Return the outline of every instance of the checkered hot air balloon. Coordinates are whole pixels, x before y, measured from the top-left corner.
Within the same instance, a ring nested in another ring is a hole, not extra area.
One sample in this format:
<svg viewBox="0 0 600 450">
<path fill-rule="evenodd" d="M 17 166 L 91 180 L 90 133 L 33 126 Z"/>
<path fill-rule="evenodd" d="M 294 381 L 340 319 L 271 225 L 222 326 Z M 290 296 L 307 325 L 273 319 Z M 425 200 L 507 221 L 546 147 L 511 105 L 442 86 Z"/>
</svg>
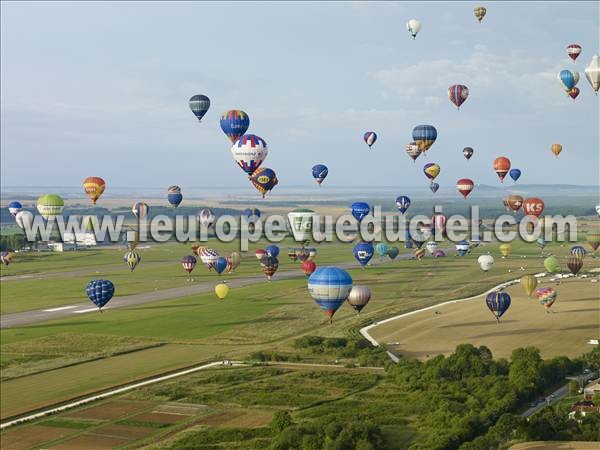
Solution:
<svg viewBox="0 0 600 450">
<path fill-rule="evenodd" d="M 232 155 L 235 161 L 242 170 L 250 176 L 259 168 L 269 153 L 266 141 L 260 137 L 252 134 L 246 134 L 237 139 L 231 148 Z"/>
</svg>

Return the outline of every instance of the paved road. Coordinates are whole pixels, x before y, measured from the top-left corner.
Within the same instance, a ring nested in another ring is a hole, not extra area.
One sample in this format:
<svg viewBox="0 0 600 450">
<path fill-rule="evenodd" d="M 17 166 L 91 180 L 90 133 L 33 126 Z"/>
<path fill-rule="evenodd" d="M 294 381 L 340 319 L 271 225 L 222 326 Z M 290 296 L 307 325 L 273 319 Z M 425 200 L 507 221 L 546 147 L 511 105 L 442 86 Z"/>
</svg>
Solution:
<svg viewBox="0 0 600 450">
<path fill-rule="evenodd" d="M 63 318 L 77 314 L 97 312 L 96 308 L 89 301 L 77 304 L 47 308 L 3 315 L 0 318 L 0 328 L 4 329 L 35 324 L 42 322 Z M 217 281 L 216 277 L 214 281 L 208 281 L 191 283 L 187 286 L 153 291 L 113 298 L 105 309 L 110 310 L 123 307 L 133 306 L 170 299 L 212 292 Z M 228 278 L 227 282 L 230 287 L 234 288 L 247 286 L 265 282 L 265 276 L 261 274 L 236 278 Z M 277 273 L 274 277 L 274 281 L 306 277 L 301 270 L 291 270 Z M 337 264 L 336 266 L 347 269 L 359 267 L 355 261 L 350 263 Z M 375 266 L 384 263 L 391 263 L 392 261 L 386 258 L 383 262 L 378 258 L 374 257 L 370 264 Z M 408 259 L 413 257 L 412 253 L 400 255 L 395 259 Z"/>
</svg>

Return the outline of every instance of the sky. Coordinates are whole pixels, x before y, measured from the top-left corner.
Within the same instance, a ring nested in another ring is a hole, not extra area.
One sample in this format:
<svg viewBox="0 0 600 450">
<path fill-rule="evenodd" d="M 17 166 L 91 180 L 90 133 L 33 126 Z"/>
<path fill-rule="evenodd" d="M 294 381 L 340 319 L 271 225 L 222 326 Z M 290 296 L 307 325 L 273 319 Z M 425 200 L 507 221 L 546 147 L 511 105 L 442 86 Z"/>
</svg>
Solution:
<svg viewBox="0 0 600 450">
<path fill-rule="evenodd" d="M 428 184 L 421 167 L 429 161 L 441 164 L 440 185 L 453 185 L 459 178 L 470 177 L 477 183 L 498 184 L 491 162 L 498 156 L 506 156 L 524 173 L 519 183 L 555 183 L 599 185 L 599 101 L 582 72 L 598 49 L 599 9 L 598 2 L 488 2 L 488 13 L 480 25 L 473 16 L 474 3 L 274 2 L 177 2 L 1 2 L 1 186 L 78 186 L 86 176 L 102 176 L 109 186 L 129 187 L 177 185 L 198 188 L 239 187 L 241 192 L 253 191 L 242 170 L 233 163 L 229 142 L 218 126 L 220 114 L 229 109 L 242 109 L 250 115 L 250 131 L 266 139 L 270 152 L 263 166 L 276 170 L 281 186 L 312 186 L 311 167 L 319 162 L 328 165 L 330 174 L 323 186 L 404 186 Z M 439 137 L 428 153 L 413 163 L 404 150 L 417 124 L 433 124 Z M 574 102 L 563 92 L 556 75 L 563 67 L 580 71 L 580 95 Z M 211 109 L 199 124 L 186 104 L 193 94 L 204 94 L 211 98 Z M 467 84 L 471 95 L 458 112 L 447 98 L 447 87 L 452 84 Z M 411 17 L 422 21 L 422 29 L 414 41 L 404 26 Z M 566 56 L 566 45 L 578 42 L 584 49 L 576 63 Z M 362 140 L 364 131 L 375 130 L 380 137 L 370 151 Z M 549 152 L 552 143 L 562 143 L 564 150 L 557 160 Z M 470 162 L 463 158 L 462 149 L 468 145 L 476 150 Z"/>
</svg>

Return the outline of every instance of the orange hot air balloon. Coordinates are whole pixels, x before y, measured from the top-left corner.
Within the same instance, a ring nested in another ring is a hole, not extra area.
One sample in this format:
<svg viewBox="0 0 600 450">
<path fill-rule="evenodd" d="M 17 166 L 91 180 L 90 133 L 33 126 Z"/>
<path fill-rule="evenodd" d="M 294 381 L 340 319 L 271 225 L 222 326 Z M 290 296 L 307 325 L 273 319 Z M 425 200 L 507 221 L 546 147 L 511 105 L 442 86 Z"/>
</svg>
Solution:
<svg viewBox="0 0 600 450">
<path fill-rule="evenodd" d="M 96 204 L 97 199 L 101 196 L 105 189 L 106 185 L 105 181 L 99 177 L 89 177 L 84 180 L 83 185 L 84 190 L 87 196 L 92 200 L 93 204 Z"/>
<path fill-rule="evenodd" d="M 562 148 L 563 148 L 561 144 L 552 144 L 551 146 L 551 150 L 555 157 L 559 157 L 557 156 L 562 152 Z"/>
<path fill-rule="evenodd" d="M 518 195 L 511 195 L 506 198 L 506 203 L 509 209 L 510 208 L 513 212 L 517 212 L 522 206 L 524 201 L 523 197 L 522 197 Z"/>
<path fill-rule="evenodd" d="M 501 182 L 503 182 L 503 180 L 510 169 L 511 165 L 510 160 L 505 157 L 499 157 L 494 160 L 493 166 L 494 170 L 497 174 Z"/>
<path fill-rule="evenodd" d="M 542 213 L 544 209 L 544 203 L 541 199 L 533 197 L 535 198 L 528 198 L 524 200 L 522 206 L 525 213 L 527 215 L 535 217 L 539 217 Z"/>
</svg>

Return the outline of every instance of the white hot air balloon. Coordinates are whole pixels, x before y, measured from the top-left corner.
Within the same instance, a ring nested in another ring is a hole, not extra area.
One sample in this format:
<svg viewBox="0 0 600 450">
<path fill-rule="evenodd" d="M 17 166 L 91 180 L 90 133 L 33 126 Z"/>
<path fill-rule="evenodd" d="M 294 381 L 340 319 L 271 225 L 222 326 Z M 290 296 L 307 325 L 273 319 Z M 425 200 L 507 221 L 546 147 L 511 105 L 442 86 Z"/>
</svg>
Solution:
<svg viewBox="0 0 600 450">
<path fill-rule="evenodd" d="M 371 297 L 371 289 L 367 286 L 354 285 L 351 290 L 346 300 L 349 305 L 358 313 L 366 306 L 369 301 Z"/>
<path fill-rule="evenodd" d="M 30 229 L 32 224 L 33 224 L 34 217 L 32 213 L 29 211 L 23 210 L 19 212 L 15 215 L 16 224 L 23 230 L 26 228 Z"/>
<path fill-rule="evenodd" d="M 255 171 L 259 168 L 262 163 L 268 155 L 268 149 L 267 144 L 263 139 L 258 136 L 250 134 L 246 134 L 241 137 L 235 142 L 231 148 L 231 151 L 234 159 L 240 168 L 250 176 Z"/>
<path fill-rule="evenodd" d="M 596 205 L 595 208 L 596 211 L 598 216 L 600 217 L 600 204 L 598 205 Z"/>
<path fill-rule="evenodd" d="M 598 55 L 594 55 L 591 61 L 585 70 L 585 75 L 592 88 L 597 95 L 600 88 L 600 59 Z"/>
<path fill-rule="evenodd" d="M 433 254 L 438 248 L 438 243 L 435 241 L 428 241 L 426 244 L 426 248 L 430 254 L 434 255 Z"/>
<path fill-rule="evenodd" d="M 479 264 L 481 268 L 484 272 L 486 272 L 490 270 L 494 263 L 494 257 L 488 254 L 487 255 L 483 255 L 479 256 L 478 261 Z"/>
<path fill-rule="evenodd" d="M 201 210 L 198 214 L 198 220 L 201 226 L 206 230 L 207 230 L 214 224 L 216 217 L 212 210 L 206 208 Z"/>
<path fill-rule="evenodd" d="M 421 28 L 421 22 L 415 19 L 411 19 L 406 23 L 406 27 L 411 36 L 415 39 Z"/>
<path fill-rule="evenodd" d="M 314 211 L 309 209 L 296 209 L 288 213 L 288 217 L 289 227 L 293 234 L 294 240 L 299 242 L 312 239 L 312 231 L 319 218 L 318 214 Z"/>
</svg>

